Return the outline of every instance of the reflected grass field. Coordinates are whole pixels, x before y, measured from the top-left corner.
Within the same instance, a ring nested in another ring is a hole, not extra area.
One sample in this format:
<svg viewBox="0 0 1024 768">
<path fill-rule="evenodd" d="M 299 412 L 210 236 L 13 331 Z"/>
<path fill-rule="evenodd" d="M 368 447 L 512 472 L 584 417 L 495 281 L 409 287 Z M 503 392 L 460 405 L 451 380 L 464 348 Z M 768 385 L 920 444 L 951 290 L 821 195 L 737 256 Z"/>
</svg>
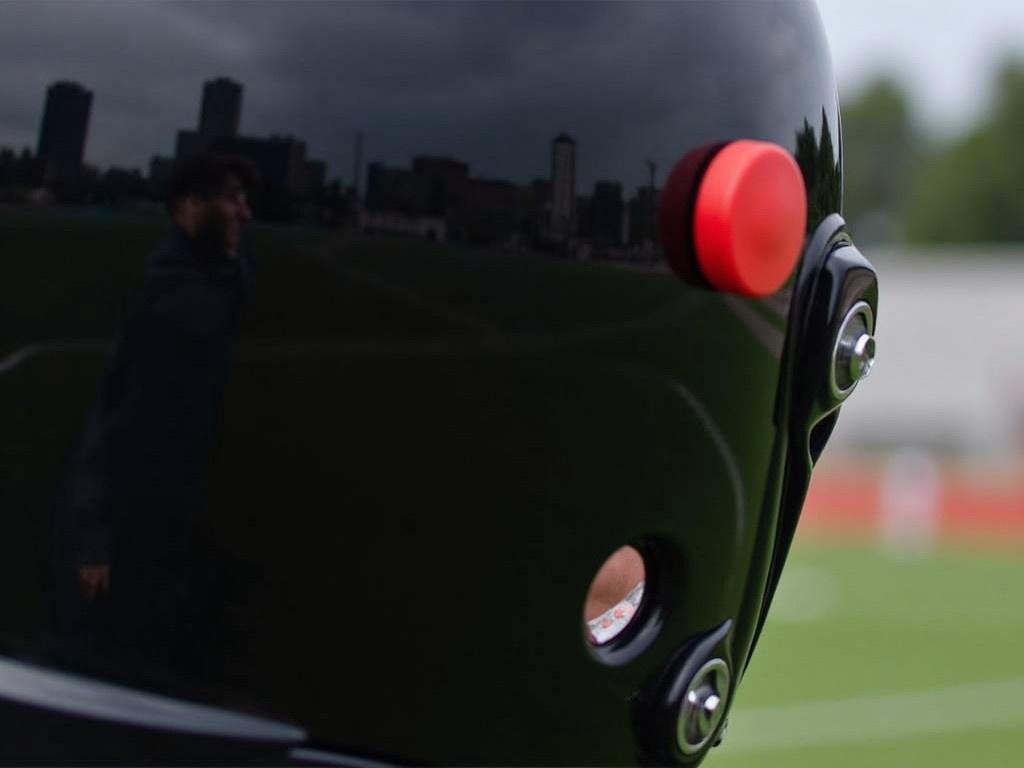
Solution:
<svg viewBox="0 0 1024 768">
<path fill-rule="evenodd" d="M 1020 654 L 1024 630 L 1024 554 L 960 549 L 950 545 L 930 553 L 900 555 L 870 546 L 846 546 L 806 537 L 795 545 L 764 633 L 733 710 L 728 737 L 707 763 L 725 766 L 887 766 L 1013 766 L 1024 743 L 1024 657 Z"/>
<path fill-rule="evenodd" d="M 257 229 L 253 233 L 259 272 L 238 355 L 244 365 L 236 383 L 262 382 L 259 388 L 231 399 L 237 435 L 262 424 L 262 402 L 281 389 L 273 433 L 287 447 L 310 442 L 304 423 L 318 423 L 325 449 L 304 465 L 330 479 L 338 470 L 337 435 L 364 435 L 357 450 L 379 452 L 382 466 L 396 449 L 370 410 L 352 409 L 333 432 L 315 403 L 332 401 L 335 392 L 364 393 L 367 401 L 408 402 L 404 381 L 434 382 L 433 403 L 444 403 L 453 391 L 527 391 L 505 375 L 452 364 L 460 359 L 556 355 L 551 339 L 582 355 L 593 347 L 627 356 L 641 330 L 647 353 L 670 369 L 691 359 L 712 360 L 715 340 L 678 334 L 675 329 L 688 313 L 709 312 L 723 329 L 733 322 L 718 305 L 677 302 L 673 282 L 603 266 L 501 258 L 403 241 L 341 240 L 325 249 L 327 233 Z M 867 543 L 840 545 L 799 537 L 767 625 L 735 707 L 729 734 L 707 763 L 725 766 L 1006 766 L 1024 745 L 1024 599 L 1024 554 L 945 548 L 911 557 L 889 554 Z M 161 218 L 82 216 L 0 211 L 0 247 L 6 272 L 0 287 L 0 344 L 5 354 L 25 344 L 57 339 L 106 340 L 115 334 L 141 278 L 144 256 L 167 227 Z M 34 512 L 9 522 L 0 550 L 21 576 L 8 600 L 24 599 L 26 583 L 45 581 L 46 560 L 20 543 L 46 540 L 44 522 L 68 450 L 94 395 L 106 358 L 100 349 L 42 355 L 0 380 L 5 432 L 19 436 L 0 445 L 2 466 L 23 468 L 2 478 L 6 501 Z M 522 456 L 543 413 L 558 401 L 547 388 L 536 390 L 536 423 L 491 411 L 487 418 L 505 419 L 499 433 L 520 435 Z M 581 384 L 561 394 L 566 409 L 585 391 L 603 413 L 590 368 L 566 359 L 563 380 Z M 0 629 L 28 636 L 41 622 L 40 605 L 13 603 Z M 446 420 L 443 409 L 425 414 L 410 407 L 392 412 L 394 431 L 430 434 L 430 419 Z M 275 466 L 254 440 L 239 440 L 256 457 L 236 464 L 241 475 L 227 488 L 244 487 L 254 467 L 270 477 Z M 430 378 L 397 364 L 443 353 L 451 373 Z M 742 437 L 747 414 L 702 392 L 714 412 L 734 415 L 726 430 Z M 299 350 L 299 365 L 271 342 L 291 337 L 331 343 Z M 576 488 L 562 475 L 559 483 L 577 504 L 593 484 L 583 476 Z M 610 460 L 614 446 L 588 445 L 592 467 Z M 464 458 L 459 434 L 452 433 L 452 465 Z M 338 362 L 360 359 L 360 378 Z M 551 466 L 568 453 L 549 446 Z M 624 414 L 614 434 L 624 435 L 631 415 Z M 737 349 L 750 341 L 738 332 L 729 342 Z M 367 479 L 362 499 L 379 494 Z M 481 453 L 478 474 L 492 466 Z M 280 542 L 267 538 L 268 552 Z"/>
</svg>

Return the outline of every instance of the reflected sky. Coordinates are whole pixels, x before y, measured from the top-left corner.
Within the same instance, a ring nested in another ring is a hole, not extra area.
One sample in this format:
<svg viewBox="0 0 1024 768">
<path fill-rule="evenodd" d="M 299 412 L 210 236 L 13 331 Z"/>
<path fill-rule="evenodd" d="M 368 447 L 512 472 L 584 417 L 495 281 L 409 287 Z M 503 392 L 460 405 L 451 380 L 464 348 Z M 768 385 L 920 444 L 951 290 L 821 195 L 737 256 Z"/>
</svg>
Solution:
<svg viewBox="0 0 1024 768">
<path fill-rule="evenodd" d="M 328 176 L 351 180 L 353 132 L 366 132 L 366 160 L 405 165 L 412 154 L 454 154 L 472 161 L 474 174 L 523 182 L 550 175 L 549 141 L 559 130 L 568 130 L 578 139 L 581 188 L 588 189 L 596 178 L 616 178 L 629 190 L 648 181 L 644 157 L 649 154 L 666 170 L 678 157 L 678 126 L 683 123 L 700 132 L 702 119 L 693 108 L 695 99 L 708 98 L 680 76 L 694 63 L 716 58 L 699 50 L 698 40 L 717 40 L 715 33 L 691 40 L 693 4 L 466 3 L 430 5 L 334 3 L 142 3 L 108 2 L 0 3 L 0 144 L 35 147 L 46 85 L 58 79 L 76 79 L 96 94 L 85 157 L 90 164 L 146 167 L 153 154 L 172 154 L 175 130 L 195 127 L 202 82 L 225 75 L 245 84 L 241 132 L 248 135 L 293 134 L 308 141 L 310 156 L 328 160 Z M 743 26 L 769 39 L 771 50 L 785 52 L 795 70 L 803 60 L 795 25 L 770 23 L 797 7 L 789 3 L 729 3 L 714 24 L 765 17 Z M 730 89 L 729 72 L 705 71 L 702 82 Z M 517 123 L 517 142 L 508 142 L 509 121 Z M 453 116 L 461 129 L 452 136 Z M 627 142 L 635 154 L 621 152 Z"/>
</svg>

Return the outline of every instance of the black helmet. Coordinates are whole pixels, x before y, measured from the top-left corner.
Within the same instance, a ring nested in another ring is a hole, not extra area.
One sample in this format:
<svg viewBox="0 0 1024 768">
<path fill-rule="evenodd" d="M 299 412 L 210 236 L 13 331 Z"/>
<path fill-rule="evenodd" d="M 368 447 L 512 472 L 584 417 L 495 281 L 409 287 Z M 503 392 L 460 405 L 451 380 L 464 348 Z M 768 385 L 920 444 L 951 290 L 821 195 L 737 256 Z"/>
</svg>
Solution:
<svg viewBox="0 0 1024 768">
<path fill-rule="evenodd" d="M 813 3 L 171 5 L 113 58 L 140 79 L 158 51 L 176 50 L 191 71 L 159 69 L 163 140 L 144 174 L 89 169 L 82 150 L 91 113 L 111 109 L 87 134 L 112 159 L 145 142 L 111 116 L 133 100 L 122 81 L 74 71 L 48 91 L 33 196 L 46 206 L 2 209 L 21 281 L 2 307 L 6 510 L 0 699 L 6 753 L 17 761 L 530 764 L 698 763 L 716 742 L 772 600 L 810 477 L 843 402 L 872 363 L 877 280 L 841 220 L 842 153 L 839 110 L 824 29 Z M 102 24 L 81 27 L 81 48 L 101 47 Z M 198 101 L 205 75 L 198 124 L 176 105 Z M 42 42 L 59 60 L 57 32 Z"/>
</svg>

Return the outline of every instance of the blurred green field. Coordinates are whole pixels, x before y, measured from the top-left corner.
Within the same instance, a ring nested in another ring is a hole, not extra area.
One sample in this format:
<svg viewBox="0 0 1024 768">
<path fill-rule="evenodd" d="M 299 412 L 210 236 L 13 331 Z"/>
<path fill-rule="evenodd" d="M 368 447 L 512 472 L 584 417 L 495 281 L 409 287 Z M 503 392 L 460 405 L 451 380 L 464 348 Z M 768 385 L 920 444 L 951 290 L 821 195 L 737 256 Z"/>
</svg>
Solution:
<svg viewBox="0 0 1024 768">
<path fill-rule="evenodd" d="M 922 767 L 1019 765 L 1024 742 L 1024 555 L 950 548 L 920 555 L 897 555 L 867 546 L 846 546 L 817 539 L 798 540 L 784 574 L 779 595 L 733 711 L 727 738 L 706 762 L 726 768 L 828 766 Z"/>
</svg>

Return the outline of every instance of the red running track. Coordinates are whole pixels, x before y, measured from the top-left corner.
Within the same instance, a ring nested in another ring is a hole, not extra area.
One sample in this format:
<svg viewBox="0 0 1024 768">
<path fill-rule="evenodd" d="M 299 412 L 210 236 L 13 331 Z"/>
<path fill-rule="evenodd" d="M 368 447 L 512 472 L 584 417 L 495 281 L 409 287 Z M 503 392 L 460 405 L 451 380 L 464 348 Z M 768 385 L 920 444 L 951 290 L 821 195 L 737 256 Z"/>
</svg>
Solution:
<svg viewBox="0 0 1024 768">
<path fill-rule="evenodd" d="M 938 481 L 931 490 L 936 533 L 943 540 L 981 540 L 997 544 L 1024 547 L 1024 479 L 1017 472 L 1015 477 L 973 473 L 941 468 L 937 475 Z M 801 533 L 814 535 L 875 538 L 883 528 L 884 467 L 849 467 L 845 466 L 815 470 L 800 523 Z"/>
</svg>

